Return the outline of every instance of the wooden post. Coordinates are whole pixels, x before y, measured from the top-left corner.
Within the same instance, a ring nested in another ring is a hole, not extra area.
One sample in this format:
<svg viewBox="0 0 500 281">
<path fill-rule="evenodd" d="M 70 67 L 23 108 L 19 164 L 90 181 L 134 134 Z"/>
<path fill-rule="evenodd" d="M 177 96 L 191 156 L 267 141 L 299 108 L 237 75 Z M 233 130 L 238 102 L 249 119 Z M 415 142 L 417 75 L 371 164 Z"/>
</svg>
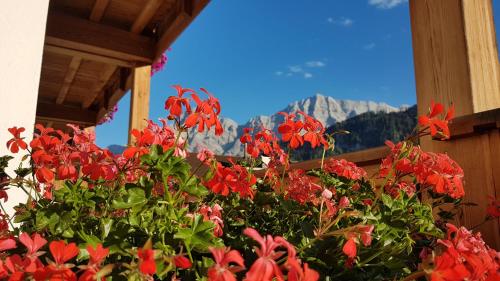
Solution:
<svg viewBox="0 0 500 281">
<path fill-rule="evenodd" d="M 129 145 L 133 143 L 133 138 L 130 133 L 132 129 L 136 129 L 141 130 L 146 127 L 149 113 L 150 85 L 151 70 L 151 66 L 149 64 L 148 66 L 138 67 L 134 69 L 133 68 L 132 79 L 131 97 L 130 104 L 129 130 L 129 134 L 128 141 Z"/>
<path fill-rule="evenodd" d="M 500 107 L 500 71 L 491 0 L 410 0 L 410 7 L 417 95 L 417 102 L 419 115 L 425 114 L 432 100 L 446 104 L 454 103 L 458 117 Z M 485 218 L 488 196 L 500 198 L 500 166 L 498 165 L 500 140 L 500 133 L 496 130 L 481 135 L 444 142 L 433 141 L 428 138 L 420 139 L 423 150 L 447 153 L 464 168 L 466 196 L 463 201 L 477 203 L 477 207 L 468 206 L 463 208 L 463 216 L 459 217 L 457 222 L 469 227 L 477 225 Z M 490 246 L 500 250 L 499 220 L 494 220 L 477 228 Z"/>
</svg>

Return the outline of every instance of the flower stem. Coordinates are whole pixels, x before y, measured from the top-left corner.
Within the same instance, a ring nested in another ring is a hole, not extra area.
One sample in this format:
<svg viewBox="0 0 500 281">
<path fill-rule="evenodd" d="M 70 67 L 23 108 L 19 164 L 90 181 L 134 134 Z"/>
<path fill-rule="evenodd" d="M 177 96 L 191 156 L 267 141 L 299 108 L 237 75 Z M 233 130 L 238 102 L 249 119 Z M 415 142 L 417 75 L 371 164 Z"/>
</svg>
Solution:
<svg viewBox="0 0 500 281">
<path fill-rule="evenodd" d="M 409 281 L 416 280 L 421 277 L 424 277 L 425 276 L 425 272 L 423 271 L 419 271 L 415 272 L 411 274 L 402 280 L 403 281 Z"/>
<path fill-rule="evenodd" d="M 12 228 L 13 231 L 15 228 L 12 222 L 10 217 L 7 213 L 2 203 L 0 203 L 0 206 L 6 217 L 9 223 Z"/>
<path fill-rule="evenodd" d="M 324 146 L 323 149 L 321 161 L 321 170 L 323 170 L 325 156 L 326 154 L 326 149 Z"/>
</svg>

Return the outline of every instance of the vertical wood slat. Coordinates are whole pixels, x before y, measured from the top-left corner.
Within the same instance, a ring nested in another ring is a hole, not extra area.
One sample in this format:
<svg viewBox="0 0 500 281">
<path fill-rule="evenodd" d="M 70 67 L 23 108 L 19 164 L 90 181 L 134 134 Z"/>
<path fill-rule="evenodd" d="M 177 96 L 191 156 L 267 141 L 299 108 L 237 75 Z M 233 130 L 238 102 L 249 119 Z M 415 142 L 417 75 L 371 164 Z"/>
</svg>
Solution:
<svg viewBox="0 0 500 281">
<path fill-rule="evenodd" d="M 134 129 L 143 130 L 147 125 L 146 121 L 149 116 L 150 83 L 151 74 L 151 66 L 147 65 L 149 66 L 138 67 L 133 70 L 132 77 L 132 84 L 130 104 L 129 129 L 128 144 L 132 144 L 134 140 L 130 132 Z"/>
<path fill-rule="evenodd" d="M 500 75 L 495 32 L 493 22 L 491 0 L 410 0 L 410 11 L 412 30 L 415 73 L 417 94 L 418 115 L 425 114 L 432 100 L 446 104 L 454 103 L 457 117 L 500 107 Z M 498 164 L 498 148 L 500 137 L 486 134 L 447 142 L 438 142 L 425 138 L 420 139 L 423 150 L 447 153 L 463 167 L 465 175 L 465 186 L 466 194 L 463 201 L 477 203 L 478 207 L 463 207 L 464 213 L 458 222 L 468 227 L 475 226 L 484 219 L 488 196 L 499 197 L 498 176 L 500 172 Z M 499 227 L 498 220 L 479 227 L 486 241 L 494 248 L 500 249 Z"/>
<path fill-rule="evenodd" d="M 472 103 L 474 112 L 484 111 L 500 107 L 500 66 L 498 58 L 498 51 L 497 47 L 492 5 L 491 0 L 462 0 L 467 48 L 470 77 L 471 88 L 472 92 Z"/>
</svg>

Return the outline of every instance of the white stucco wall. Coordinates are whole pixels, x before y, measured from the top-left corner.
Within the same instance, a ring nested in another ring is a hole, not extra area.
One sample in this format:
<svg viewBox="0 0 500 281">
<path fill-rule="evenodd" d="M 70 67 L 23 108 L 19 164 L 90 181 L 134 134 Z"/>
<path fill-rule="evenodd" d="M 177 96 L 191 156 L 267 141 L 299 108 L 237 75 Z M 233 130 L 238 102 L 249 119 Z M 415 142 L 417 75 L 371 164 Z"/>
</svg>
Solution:
<svg viewBox="0 0 500 281">
<path fill-rule="evenodd" d="M 17 0 L 15 1 L 2 1 L 2 7 L 0 11 L 0 155 L 10 154 L 6 147 L 6 142 L 11 136 L 7 129 L 14 126 L 26 127 L 25 136 L 31 136 L 33 131 L 41 68 L 44 39 L 49 0 Z M 25 194 L 20 190 L 12 189 L 8 191 L 9 199 L 6 205 L 8 212 L 12 212 L 12 207 L 22 200 L 26 200 Z M 15 167 L 23 154 L 18 153 L 15 159 L 11 161 L 11 167 Z"/>
</svg>

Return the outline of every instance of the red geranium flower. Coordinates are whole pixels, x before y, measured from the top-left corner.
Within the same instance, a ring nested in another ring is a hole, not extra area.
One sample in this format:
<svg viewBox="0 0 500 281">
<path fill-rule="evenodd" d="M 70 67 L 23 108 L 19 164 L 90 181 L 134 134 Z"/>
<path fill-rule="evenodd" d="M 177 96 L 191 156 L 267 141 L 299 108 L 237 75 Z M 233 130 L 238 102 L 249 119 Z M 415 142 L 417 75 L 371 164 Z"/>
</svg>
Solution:
<svg viewBox="0 0 500 281">
<path fill-rule="evenodd" d="M 293 259 L 288 259 L 287 264 L 289 267 L 288 277 L 288 281 L 314 281 L 319 280 L 319 274 L 314 270 L 309 268 L 308 264 L 304 262 L 303 269 L 297 260 L 293 258 Z"/>
<path fill-rule="evenodd" d="M 175 116 L 180 117 L 182 113 L 182 107 L 183 105 L 186 109 L 186 113 L 190 114 L 191 112 L 191 108 L 189 103 L 189 99 L 183 97 L 184 94 L 189 92 L 194 93 L 194 91 L 190 89 L 186 88 L 183 88 L 179 85 L 175 85 L 173 86 L 177 91 L 177 96 L 169 96 L 165 103 L 165 108 L 166 110 L 170 110 L 170 116 Z"/>
<path fill-rule="evenodd" d="M 47 241 L 40 234 L 36 233 L 30 237 L 28 233 L 22 233 L 19 237 L 20 242 L 25 245 L 28 251 L 26 255 L 30 262 L 26 269 L 27 272 L 35 272 L 37 268 L 42 266 L 41 262 L 39 261 L 38 256 L 42 255 L 45 253 L 37 251 L 47 243 Z"/>
<path fill-rule="evenodd" d="M 67 244 L 66 243 L 65 241 L 52 241 L 49 246 L 50 251 L 53 257 L 56 264 L 58 265 L 62 265 L 66 263 L 68 261 L 76 256 L 79 252 L 79 250 L 75 243 L 71 243 Z"/>
<path fill-rule="evenodd" d="M 156 265 L 154 257 L 154 251 L 151 249 L 145 249 L 139 248 L 137 253 L 139 260 L 139 268 L 142 273 L 148 275 L 152 275 L 156 273 Z"/>
<path fill-rule="evenodd" d="M 306 114 L 305 112 L 299 111 L 299 112 L 304 118 L 304 128 L 306 132 L 303 137 L 305 141 L 308 141 L 311 145 L 312 149 L 320 145 L 328 146 L 328 143 L 324 137 L 325 130 L 323 124 L 318 120 Z"/>
<path fill-rule="evenodd" d="M 498 270 L 500 269 L 499 253 L 487 246 L 482 239 L 479 233 L 473 234 L 468 230 L 463 227 L 457 228 L 451 224 L 447 224 L 448 230 L 448 235 L 447 239 L 439 240 L 437 250 L 433 255 L 427 255 L 424 267 L 430 274 L 430 280 L 435 281 L 476 280 L 500 280 L 500 275 Z"/>
<path fill-rule="evenodd" d="M 23 139 L 25 138 L 21 138 L 20 134 L 25 131 L 25 128 L 21 127 L 20 128 L 14 127 L 8 129 L 9 132 L 13 135 L 13 139 L 8 140 L 7 144 L 7 148 L 13 153 L 15 153 L 19 152 L 19 149 L 23 149 L 23 150 L 27 149 L 27 144 Z"/>
<path fill-rule="evenodd" d="M 303 136 L 300 134 L 305 124 L 301 121 L 294 121 L 295 117 L 295 114 L 288 114 L 284 112 L 278 112 L 285 117 L 285 122 L 278 126 L 278 131 L 282 136 L 282 140 L 289 143 L 290 148 L 295 149 L 303 145 L 304 141 Z"/>
<path fill-rule="evenodd" d="M 315 183 L 314 183 L 310 176 L 306 175 L 305 171 L 298 169 L 288 172 L 288 182 L 286 188 L 286 193 L 285 197 L 296 201 L 301 204 L 309 202 L 315 203 L 318 193 L 322 191 L 322 187 Z"/>
<path fill-rule="evenodd" d="M 230 250 L 230 248 L 216 248 L 210 247 L 209 249 L 214 257 L 215 263 L 213 266 L 208 269 L 208 281 L 236 281 L 234 273 L 238 272 L 244 269 L 244 261 L 239 252 L 235 250 Z M 229 265 L 232 263 L 237 265 Z"/>
<path fill-rule="evenodd" d="M 344 159 L 331 159 L 324 164 L 323 170 L 329 173 L 331 173 L 353 180 L 358 180 L 366 176 L 366 171 L 359 167 L 354 163 L 348 161 Z"/>
<path fill-rule="evenodd" d="M 346 256 L 350 258 L 354 258 L 357 256 L 357 252 L 356 243 L 354 240 L 354 238 L 349 238 L 342 248 L 342 250 Z"/>
<path fill-rule="evenodd" d="M 192 262 L 187 258 L 183 255 L 178 255 L 174 257 L 174 262 L 175 266 L 179 268 L 186 269 L 191 268 L 192 264 Z"/>
<path fill-rule="evenodd" d="M 0 252 L 5 251 L 11 249 L 13 249 L 17 247 L 16 245 L 16 241 L 12 238 L 8 237 L 10 238 L 1 238 L 0 241 Z"/>
<path fill-rule="evenodd" d="M 436 103 L 435 104 L 433 100 L 431 103 L 431 107 L 428 114 L 423 116 L 419 116 L 418 120 L 419 124 L 425 128 L 429 126 L 431 136 L 435 136 L 439 135 L 443 139 L 448 139 L 450 136 L 450 132 L 448 126 L 449 120 L 453 119 L 454 111 L 454 107 L 453 105 L 449 108 L 445 117 L 442 121 L 436 117 L 444 111 L 444 107 L 441 103 Z"/>
<path fill-rule="evenodd" d="M 247 236 L 258 242 L 260 244 L 260 248 L 255 248 L 258 258 L 251 267 L 246 276 L 246 280 L 251 281 L 264 281 L 273 280 L 273 278 L 277 278 L 279 280 L 283 280 L 283 274 L 277 262 L 285 253 L 281 251 L 275 251 L 279 247 L 287 249 L 288 255 L 288 260 L 295 258 L 296 252 L 293 246 L 287 242 L 283 237 L 277 237 L 273 238 L 271 235 L 267 235 L 264 239 L 255 229 L 250 228 L 246 228 L 243 233 Z"/>
<path fill-rule="evenodd" d="M 243 197 L 249 197 L 253 198 L 253 192 L 252 187 L 256 182 L 256 177 L 252 174 L 250 174 L 246 168 L 239 165 L 234 164 L 231 168 L 222 166 L 222 163 L 217 163 L 217 168 L 212 178 L 208 181 L 204 183 L 207 187 L 215 193 L 221 194 L 225 196 L 229 195 L 229 191 L 237 192 Z"/>
<path fill-rule="evenodd" d="M 97 280 L 96 277 L 97 274 L 100 270 L 101 265 L 109 253 L 109 248 L 103 248 L 102 244 L 97 244 L 95 248 L 89 245 L 87 246 L 87 250 L 89 254 L 89 261 L 88 265 L 84 266 L 80 266 L 80 268 L 85 269 L 85 272 L 80 276 L 79 281 L 93 281 Z M 99 280 L 103 281 L 106 279 L 103 277 Z"/>
<path fill-rule="evenodd" d="M 223 129 L 218 117 L 220 113 L 220 104 L 218 100 L 211 94 L 207 91 L 202 88 L 200 90 L 204 92 L 208 95 L 208 99 L 202 101 L 196 93 L 192 93 L 191 96 L 195 102 L 197 106 L 195 111 L 188 116 L 185 121 L 185 127 L 190 128 L 198 125 L 198 132 L 203 132 L 206 127 L 208 131 L 211 127 L 215 127 L 215 135 L 219 136 L 223 134 Z"/>
</svg>

